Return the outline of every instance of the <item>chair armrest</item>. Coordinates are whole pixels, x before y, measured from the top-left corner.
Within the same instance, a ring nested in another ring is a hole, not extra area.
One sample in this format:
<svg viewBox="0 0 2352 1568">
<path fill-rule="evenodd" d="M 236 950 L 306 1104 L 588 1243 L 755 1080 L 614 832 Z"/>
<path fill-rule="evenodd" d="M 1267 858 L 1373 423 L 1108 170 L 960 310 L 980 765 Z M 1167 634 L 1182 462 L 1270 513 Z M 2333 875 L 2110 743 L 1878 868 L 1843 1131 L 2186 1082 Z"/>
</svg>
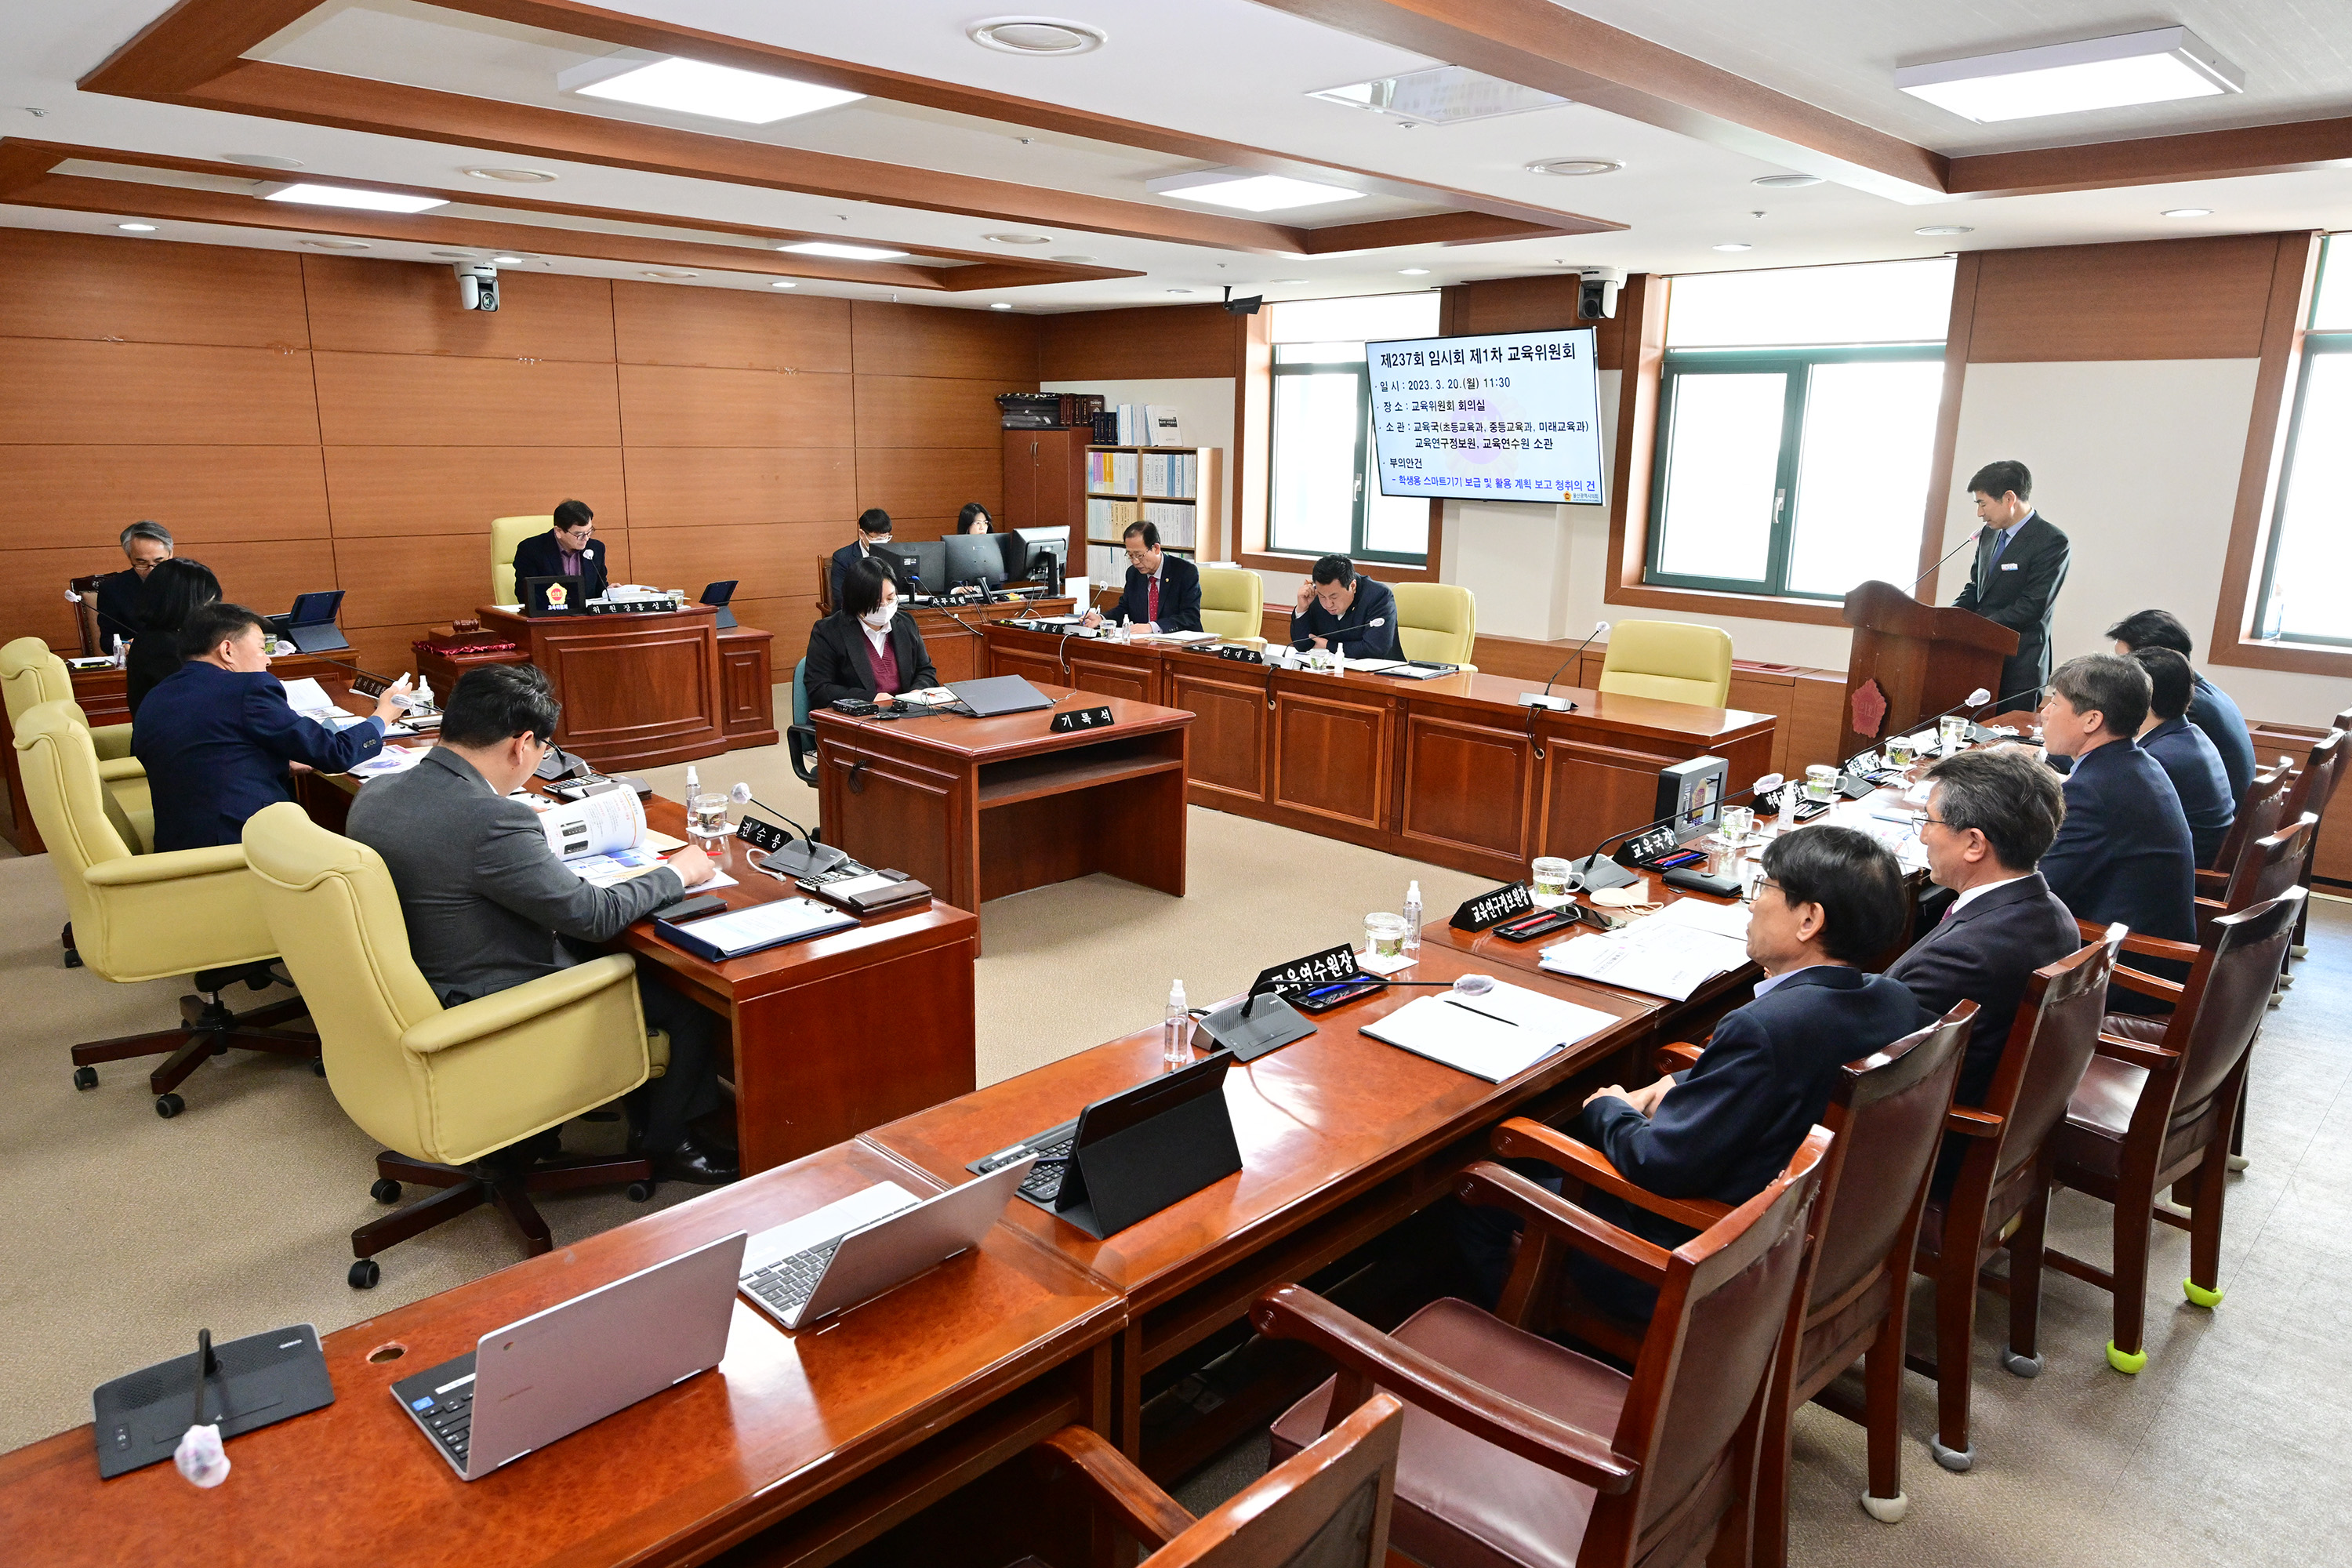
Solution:
<svg viewBox="0 0 2352 1568">
<path fill-rule="evenodd" d="M 191 877 L 214 875 L 247 869 L 246 854 L 241 843 L 138 856 L 98 863 L 82 873 L 85 882 L 95 887 L 126 888 L 170 882 Z"/>
<path fill-rule="evenodd" d="M 1663 1196 L 1627 1182 L 1601 1152 L 1542 1123 L 1525 1118 L 1512 1118 L 1496 1130 L 1491 1141 L 1492 1151 L 1500 1158 L 1537 1158 L 1561 1169 L 1573 1180 L 1583 1182 L 1658 1215 L 1704 1231 L 1730 1211 L 1723 1205 L 1702 1200 L 1680 1200 Z"/>
<path fill-rule="evenodd" d="M 1994 1139 L 2000 1135 L 2004 1123 L 2002 1117 L 1969 1108 L 1953 1107 L 1947 1112 L 1946 1131 L 1980 1139 Z"/>
<path fill-rule="evenodd" d="M 2180 1053 L 2167 1047 L 2149 1045 L 2103 1033 L 2097 1037 L 2096 1054 L 2139 1066 L 2153 1072 L 2177 1060 Z"/>
<path fill-rule="evenodd" d="M 1488 1161 L 1472 1164 L 1456 1182 L 1455 1196 L 1471 1206 L 1503 1208 L 1516 1214 L 1526 1226 L 1542 1233 L 1612 1268 L 1633 1274 L 1654 1286 L 1663 1283 L 1669 1250 L 1634 1235 L 1549 1191 L 1514 1171 Z"/>
<path fill-rule="evenodd" d="M 101 763 L 128 762 L 132 765 L 130 773 L 118 773 L 113 776 L 143 776 L 143 765 L 138 763 L 131 752 L 132 724 L 128 723 L 89 727 L 89 731 L 94 752 Z M 101 765 L 101 777 L 108 776 L 107 770 Z"/>
<path fill-rule="evenodd" d="M 620 984 L 634 984 L 635 962 L 627 953 L 606 955 L 448 1009 L 415 1024 L 404 1033 L 401 1043 L 404 1050 L 427 1056 L 521 1025 Z"/>
<path fill-rule="evenodd" d="M 2133 931 L 2126 934 L 2120 945 L 2122 952 L 2146 956 L 2176 959 L 2184 963 L 2194 963 L 2201 950 L 2196 944 L 2178 942 Z M 2106 940 L 2107 926 L 2077 921 L 2077 928 L 2085 942 L 2101 942 Z"/>
<path fill-rule="evenodd" d="M 1654 1058 L 1654 1068 L 1662 1076 L 1668 1076 L 1675 1072 L 1686 1070 L 1697 1065 L 1702 1047 L 1696 1045 L 1678 1042 L 1659 1047 Z"/>
<path fill-rule="evenodd" d="M 1198 1521 L 1106 1439 L 1090 1429 L 1072 1425 L 1040 1441 L 1031 1452 L 1050 1468 L 1070 1476 L 1099 1503 L 1115 1511 L 1123 1526 L 1148 1547 L 1157 1550 Z"/>
<path fill-rule="evenodd" d="M 2226 891 L 2230 879 L 2230 873 L 2220 869 L 2209 868 L 2200 868 L 2194 872 L 2196 891 L 2200 895 L 2219 895 Z"/>
<path fill-rule="evenodd" d="M 2184 994 L 2185 986 L 2117 964 L 2111 972 L 2111 984 L 2152 998 L 2177 1003 Z"/>
<path fill-rule="evenodd" d="M 1302 1287 L 1287 1283 L 1258 1298 L 1250 1313 L 1253 1325 L 1268 1338 L 1293 1340 L 1311 1345 L 1350 1372 L 1469 1434 L 1604 1494 L 1620 1495 L 1629 1490 L 1639 1471 L 1639 1463 L 1615 1452 L 1602 1437 L 1531 1408 L 1468 1378 L 1362 1323 Z"/>
</svg>

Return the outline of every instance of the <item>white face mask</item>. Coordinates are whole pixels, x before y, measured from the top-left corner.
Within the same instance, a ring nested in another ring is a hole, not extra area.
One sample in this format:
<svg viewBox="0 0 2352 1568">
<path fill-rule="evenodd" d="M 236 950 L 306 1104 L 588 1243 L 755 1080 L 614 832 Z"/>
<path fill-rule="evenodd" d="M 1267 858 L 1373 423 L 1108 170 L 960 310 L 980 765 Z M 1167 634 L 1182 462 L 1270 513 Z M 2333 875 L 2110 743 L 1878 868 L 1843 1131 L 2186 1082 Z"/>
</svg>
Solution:
<svg viewBox="0 0 2352 1568">
<path fill-rule="evenodd" d="M 894 602 L 887 602 L 860 617 L 864 625 L 877 632 L 886 631 L 889 626 L 894 617 L 897 606 Z"/>
</svg>

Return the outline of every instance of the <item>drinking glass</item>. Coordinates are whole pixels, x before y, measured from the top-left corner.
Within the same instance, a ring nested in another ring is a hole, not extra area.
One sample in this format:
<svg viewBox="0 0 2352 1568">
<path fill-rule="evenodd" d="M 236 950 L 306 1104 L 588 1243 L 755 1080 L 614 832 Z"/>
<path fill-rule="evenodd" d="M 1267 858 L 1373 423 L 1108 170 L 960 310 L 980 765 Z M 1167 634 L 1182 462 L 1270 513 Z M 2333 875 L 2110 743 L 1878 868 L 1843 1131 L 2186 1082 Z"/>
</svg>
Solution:
<svg viewBox="0 0 2352 1568">
<path fill-rule="evenodd" d="M 1723 809 L 1720 820 L 1720 837 L 1733 845 L 1743 844 L 1754 835 L 1756 816 L 1753 806 L 1729 806 Z"/>
<path fill-rule="evenodd" d="M 689 837 L 698 842 L 715 843 L 729 837 L 732 830 L 728 820 L 729 797 L 722 794 L 705 794 L 694 796 L 688 804 L 688 823 Z"/>
<path fill-rule="evenodd" d="M 1805 793 L 1810 801 L 1819 804 L 1825 804 L 1836 797 L 1840 770 L 1833 764 L 1809 764 L 1806 769 Z"/>
<path fill-rule="evenodd" d="M 1402 957 L 1407 926 L 1402 917 L 1397 913 L 1380 912 L 1368 914 L 1366 918 L 1366 952 L 1383 960 Z"/>
<path fill-rule="evenodd" d="M 1946 756 L 1956 754 L 1964 745 L 1972 721 L 1965 716 L 1952 715 L 1944 717 L 1939 721 L 1940 753 Z"/>
<path fill-rule="evenodd" d="M 1563 858 L 1536 858 L 1532 863 L 1531 901 L 1539 907 L 1556 909 L 1570 901 L 1573 873 L 1571 863 Z"/>
</svg>

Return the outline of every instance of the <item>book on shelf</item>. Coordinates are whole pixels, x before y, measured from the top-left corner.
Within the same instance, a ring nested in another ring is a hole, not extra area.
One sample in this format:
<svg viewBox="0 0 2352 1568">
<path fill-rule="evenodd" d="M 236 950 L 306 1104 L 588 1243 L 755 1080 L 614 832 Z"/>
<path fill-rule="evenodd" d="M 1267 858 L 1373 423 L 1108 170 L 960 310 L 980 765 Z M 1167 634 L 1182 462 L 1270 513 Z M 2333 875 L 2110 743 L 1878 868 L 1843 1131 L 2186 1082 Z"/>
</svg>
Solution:
<svg viewBox="0 0 2352 1568">
<path fill-rule="evenodd" d="M 1087 501 L 1087 538 L 1096 542 L 1115 542 L 1121 538 L 1127 527 L 1143 518 L 1140 503 L 1128 500 L 1116 500 L 1096 497 Z"/>
<path fill-rule="evenodd" d="M 1142 520 L 1155 525 L 1162 544 L 1188 550 L 1197 545 L 1197 508 L 1191 501 L 1146 501 L 1139 503 Z"/>
<path fill-rule="evenodd" d="M 1196 495 L 1198 483 L 1198 456 L 1191 452 L 1148 452 L 1139 455 L 1140 494 L 1148 498 L 1191 500 Z"/>
<path fill-rule="evenodd" d="M 1089 493 L 1133 496 L 1138 494 L 1139 454 L 1128 452 L 1088 451 L 1087 489 Z"/>
<path fill-rule="evenodd" d="M 1160 447 L 1179 447 L 1183 445 L 1181 425 L 1178 411 L 1171 405 L 1146 405 L 1144 408 L 1144 428 L 1139 445 Z"/>
</svg>

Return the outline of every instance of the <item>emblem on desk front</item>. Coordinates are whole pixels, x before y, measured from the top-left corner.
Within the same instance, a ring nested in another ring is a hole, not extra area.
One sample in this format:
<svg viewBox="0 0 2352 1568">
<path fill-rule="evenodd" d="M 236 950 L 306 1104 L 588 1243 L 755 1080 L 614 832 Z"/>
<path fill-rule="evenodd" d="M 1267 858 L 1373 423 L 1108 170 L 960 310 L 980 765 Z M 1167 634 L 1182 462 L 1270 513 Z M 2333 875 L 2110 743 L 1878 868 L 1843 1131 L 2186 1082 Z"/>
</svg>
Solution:
<svg viewBox="0 0 2352 1568">
<path fill-rule="evenodd" d="M 568 591 L 562 584 L 550 584 L 545 590 L 545 602 L 550 610 L 564 608 L 568 604 Z"/>
</svg>

